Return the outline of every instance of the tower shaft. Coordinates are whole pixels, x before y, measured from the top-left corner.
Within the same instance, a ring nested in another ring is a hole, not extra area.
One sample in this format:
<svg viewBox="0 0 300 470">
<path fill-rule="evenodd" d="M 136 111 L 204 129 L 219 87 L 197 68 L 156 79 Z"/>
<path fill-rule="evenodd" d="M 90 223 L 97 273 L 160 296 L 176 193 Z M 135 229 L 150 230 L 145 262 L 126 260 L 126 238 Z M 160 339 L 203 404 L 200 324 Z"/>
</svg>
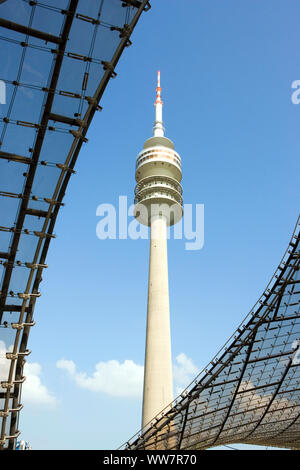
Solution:
<svg viewBox="0 0 300 470">
<path fill-rule="evenodd" d="M 142 423 L 143 427 L 169 404 L 173 399 L 172 370 L 170 326 L 169 296 L 168 277 L 167 242 L 167 219 L 163 216 L 158 216 L 151 219 L 151 231 L 150 250 L 149 273 L 148 298 L 146 343 L 144 382 L 143 409 Z"/>
</svg>

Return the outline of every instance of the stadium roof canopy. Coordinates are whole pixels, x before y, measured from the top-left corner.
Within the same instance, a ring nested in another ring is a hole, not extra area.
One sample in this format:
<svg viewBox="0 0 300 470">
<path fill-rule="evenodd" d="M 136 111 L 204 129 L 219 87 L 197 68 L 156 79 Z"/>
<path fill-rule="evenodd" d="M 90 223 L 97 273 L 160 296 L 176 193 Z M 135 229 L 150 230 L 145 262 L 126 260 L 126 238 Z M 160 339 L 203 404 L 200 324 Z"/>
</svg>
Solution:
<svg viewBox="0 0 300 470">
<path fill-rule="evenodd" d="M 259 300 L 231 338 L 211 362 L 182 394 L 123 447 L 127 449 L 182 449 L 186 450 L 203 449 L 235 443 L 239 443 L 300 449 L 300 252 L 300 216 L 289 245 L 277 270 Z"/>
<path fill-rule="evenodd" d="M 116 76 L 115 68 L 124 49 L 131 45 L 130 36 L 142 12 L 151 8 L 147 0 L 46 0 L 42 2 L 25 0 L 0 0 L 0 103 L 0 279 L 0 448 L 13 449 L 18 435 L 18 416 L 22 406 L 20 402 L 21 388 L 24 381 L 23 365 L 30 352 L 27 348 L 28 336 L 31 328 L 34 324 L 33 313 L 36 300 L 40 295 L 39 288 L 50 242 L 55 236 L 54 231 L 55 223 L 70 178 L 82 145 L 86 140 L 86 134 L 95 112 L 101 110 L 101 98 L 110 79 Z"/>
</svg>

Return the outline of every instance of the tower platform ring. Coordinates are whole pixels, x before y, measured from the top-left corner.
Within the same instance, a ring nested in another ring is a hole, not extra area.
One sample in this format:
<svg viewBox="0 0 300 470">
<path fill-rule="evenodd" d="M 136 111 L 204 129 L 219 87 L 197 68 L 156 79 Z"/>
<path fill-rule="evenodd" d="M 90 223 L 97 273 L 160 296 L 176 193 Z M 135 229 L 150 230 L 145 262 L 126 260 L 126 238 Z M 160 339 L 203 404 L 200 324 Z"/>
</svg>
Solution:
<svg viewBox="0 0 300 470">
<path fill-rule="evenodd" d="M 140 223 L 147 226 L 151 226 L 151 219 L 160 215 L 165 217 L 167 221 L 167 226 L 172 226 L 180 221 L 183 215 L 183 209 L 182 205 L 178 201 L 174 199 L 169 196 L 165 196 L 161 195 L 160 197 L 149 197 L 139 201 L 135 198 L 134 216 Z"/>
</svg>

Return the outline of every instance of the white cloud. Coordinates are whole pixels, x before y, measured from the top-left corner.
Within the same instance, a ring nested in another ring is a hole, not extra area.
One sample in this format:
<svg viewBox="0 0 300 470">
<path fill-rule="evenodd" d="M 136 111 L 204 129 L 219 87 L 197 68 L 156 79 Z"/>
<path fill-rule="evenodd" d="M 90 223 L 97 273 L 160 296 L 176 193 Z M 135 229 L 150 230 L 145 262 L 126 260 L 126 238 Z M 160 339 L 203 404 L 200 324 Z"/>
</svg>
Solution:
<svg viewBox="0 0 300 470">
<path fill-rule="evenodd" d="M 76 367 L 75 363 L 71 360 L 68 360 L 62 359 L 58 361 L 57 360 L 56 366 L 61 369 L 65 369 L 70 375 L 75 375 L 76 371 Z"/>
<path fill-rule="evenodd" d="M 173 372 L 175 391 L 176 396 L 180 394 L 191 382 L 199 372 L 199 370 L 193 362 L 192 359 L 188 358 L 184 353 L 180 353 L 176 358 L 176 362 L 173 368 Z"/>
<path fill-rule="evenodd" d="M 112 396 L 125 397 L 140 397 L 142 393 L 143 377 L 143 366 L 136 364 L 131 360 L 126 360 L 122 363 L 120 363 L 116 360 L 110 360 L 106 362 L 100 362 L 96 364 L 94 373 L 90 376 L 83 372 L 77 372 L 75 363 L 69 360 L 61 359 L 56 364 L 58 368 L 66 370 L 75 381 L 80 388 L 84 388 L 96 392 L 102 392 Z"/>
<path fill-rule="evenodd" d="M 95 367 L 95 371 L 90 375 L 84 372 L 77 371 L 76 365 L 72 360 L 62 359 L 56 362 L 57 368 L 67 371 L 79 387 L 96 392 L 101 392 L 111 396 L 122 397 L 142 397 L 144 366 L 135 363 L 131 360 L 126 360 L 122 363 L 116 360 L 110 360 L 106 362 L 98 362 Z M 174 382 L 176 394 L 178 394 L 188 385 L 198 372 L 198 368 L 194 364 L 192 360 L 188 358 L 185 354 L 181 353 L 176 358 L 176 363 L 174 366 Z"/>
<path fill-rule="evenodd" d="M 187 386 L 194 378 L 199 371 L 199 370 L 195 365 L 191 359 L 187 357 L 183 352 L 176 357 L 176 362 L 173 370 L 174 378 L 175 382 L 179 385 L 183 385 Z"/>
<path fill-rule="evenodd" d="M 36 363 L 26 363 L 24 367 L 24 374 L 26 378 L 22 388 L 22 401 L 25 405 L 27 404 L 40 405 L 50 405 L 52 406 L 57 404 L 57 401 L 53 394 L 49 392 L 46 386 L 42 384 L 40 376 L 41 374 L 41 368 L 40 364 Z"/>
<path fill-rule="evenodd" d="M 22 404 L 47 405 L 54 405 L 57 403 L 56 399 L 48 390 L 46 386 L 42 384 L 40 376 L 41 374 L 41 366 L 37 363 L 26 363 L 24 367 L 24 374 L 26 379 L 22 387 Z M 10 360 L 6 358 L 6 351 L 10 352 L 14 349 L 12 344 L 7 349 L 4 341 L 0 340 L 0 381 L 7 381 L 11 362 Z"/>
</svg>

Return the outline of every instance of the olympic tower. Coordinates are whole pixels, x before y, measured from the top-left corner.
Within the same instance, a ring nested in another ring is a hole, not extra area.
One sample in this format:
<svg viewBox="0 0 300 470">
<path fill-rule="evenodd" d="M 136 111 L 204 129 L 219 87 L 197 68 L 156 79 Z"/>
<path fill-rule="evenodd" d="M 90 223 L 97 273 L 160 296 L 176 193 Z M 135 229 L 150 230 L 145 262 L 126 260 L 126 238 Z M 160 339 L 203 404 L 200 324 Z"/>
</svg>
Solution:
<svg viewBox="0 0 300 470">
<path fill-rule="evenodd" d="M 161 99 L 160 72 L 158 72 L 156 93 L 154 135 L 145 142 L 143 150 L 138 155 L 136 164 L 135 217 L 141 223 L 150 227 L 150 248 L 147 319 L 144 382 L 142 426 L 144 427 L 173 400 L 171 347 L 167 251 L 167 227 L 176 223 L 181 219 L 183 212 L 182 188 L 180 184 L 182 176 L 180 155 L 174 150 L 174 145 L 172 141 L 164 136 L 164 128 L 162 116 L 163 103 Z"/>
</svg>

